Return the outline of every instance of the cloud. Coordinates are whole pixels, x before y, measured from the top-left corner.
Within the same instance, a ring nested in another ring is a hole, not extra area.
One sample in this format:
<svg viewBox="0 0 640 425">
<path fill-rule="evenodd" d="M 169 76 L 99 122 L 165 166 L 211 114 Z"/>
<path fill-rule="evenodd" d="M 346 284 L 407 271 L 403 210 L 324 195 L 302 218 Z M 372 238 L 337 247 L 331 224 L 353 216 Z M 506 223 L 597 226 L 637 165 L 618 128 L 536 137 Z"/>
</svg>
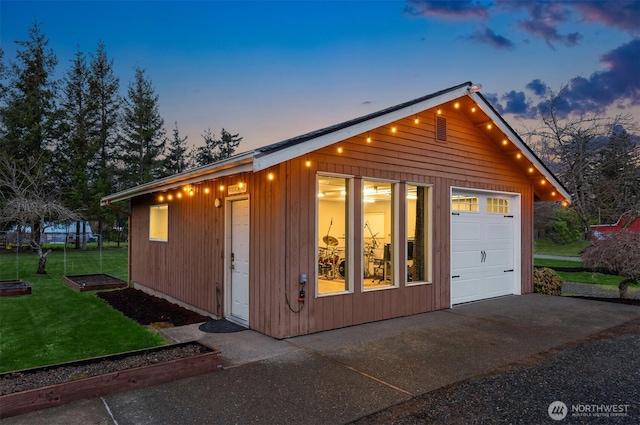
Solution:
<svg viewBox="0 0 640 425">
<path fill-rule="evenodd" d="M 577 42 L 581 40 L 582 37 L 578 32 L 564 35 L 559 34 L 556 28 L 543 20 L 527 20 L 519 23 L 518 26 L 526 32 L 537 37 L 544 39 L 549 47 L 555 49 L 555 48 L 552 42 L 557 42 L 559 41 L 568 46 L 573 46 L 577 44 Z"/>
<path fill-rule="evenodd" d="M 484 93 L 483 95 L 486 100 L 494 107 L 499 114 L 503 114 L 504 112 L 504 107 L 499 103 L 499 99 L 497 94 L 493 93 Z"/>
<path fill-rule="evenodd" d="M 578 33 L 560 34 L 558 30 L 559 25 L 571 20 L 572 15 L 570 7 L 570 4 L 557 2 L 521 2 L 501 1 L 499 4 L 506 9 L 525 10 L 528 14 L 528 18 L 519 22 L 517 26 L 521 29 L 530 34 L 545 40 L 550 47 L 554 49 L 553 42 L 560 42 L 568 46 L 573 46 L 583 37 Z"/>
<path fill-rule="evenodd" d="M 490 45 L 497 48 L 506 49 L 510 49 L 514 47 L 514 43 L 508 39 L 500 35 L 495 34 L 489 27 L 485 27 L 476 31 L 465 39 Z"/>
<path fill-rule="evenodd" d="M 517 115 L 527 115 L 529 111 L 529 106 L 526 99 L 525 93 L 521 91 L 519 92 L 512 90 L 501 97 L 502 100 L 506 101 L 506 105 L 504 109 L 504 113 L 511 113 Z"/>
<path fill-rule="evenodd" d="M 538 79 L 535 79 L 526 85 L 526 88 L 534 92 L 535 95 L 539 97 L 543 97 L 544 96 L 549 92 L 549 88 L 545 83 Z"/>
<path fill-rule="evenodd" d="M 489 6 L 483 5 L 476 1 L 466 0 L 408 0 L 405 8 L 405 12 L 413 16 L 419 16 L 438 17 L 449 20 L 480 19 L 489 19 L 489 14 L 488 12 Z"/>
<path fill-rule="evenodd" d="M 554 108 L 561 113 L 603 113 L 609 107 L 615 105 L 621 108 L 640 105 L 640 49 L 640 39 L 636 39 L 602 55 L 599 61 L 604 64 L 606 69 L 592 73 L 588 78 L 582 77 L 577 77 L 571 80 L 563 89 L 562 97 L 554 104 Z M 549 95 L 551 91 L 547 84 L 536 78 L 525 86 L 538 97 L 544 99 L 532 107 L 533 102 L 522 99 L 525 93 L 512 91 L 503 95 L 500 99 L 506 102 L 506 106 L 500 106 L 502 112 L 525 116 L 532 116 L 532 110 L 548 108 L 548 100 L 544 98 Z"/>
<path fill-rule="evenodd" d="M 574 1 L 537 0 L 527 1 L 501 0 L 488 1 L 482 0 L 461 0 L 457 1 L 429 0 L 406 0 L 405 13 L 415 16 L 453 21 L 473 19 L 487 21 L 497 15 L 503 15 L 511 19 L 512 26 L 536 38 L 544 40 L 550 48 L 555 49 L 556 43 L 571 47 L 577 45 L 584 37 L 578 32 L 562 33 L 562 26 L 566 24 L 573 25 L 578 22 L 598 23 L 635 34 L 640 34 L 640 0 Z M 476 31 L 468 38 L 499 48 L 510 48 L 515 45 L 511 40 L 495 35 L 488 27 L 481 31 Z"/>
<path fill-rule="evenodd" d="M 640 33 L 640 3 L 636 0 L 614 0 L 612 1 L 603 1 L 577 2 L 573 4 L 581 15 L 583 19 L 589 22 L 602 23 L 608 26 L 636 33 Z"/>
<path fill-rule="evenodd" d="M 563 89 L 562 96 L 554 102 L 554 107 L 557 112 L 565 114 L 576 113 L 604 113 L 608 107 L 615 106 L 621 108 L 640 105 L 640 47 L 640 39 L 635 39 L 601 55 L 600 61 L 606 69 L 592 73 L 588 78 L 582 77 L 577 77 L 571 80 Z M 485 97 L 501 115 L 508 113 L 523 117 L 530 118 L 534 117 L 535 111 L 547 108 L 549 104 L 547 97 L 551 92 L 549 86 L 539 79 L 534 79 L 526 85 L 526 89 L 530 90 L 538 99 L 537 103 L 531 99 L 527 99 L 525 92 L 513 90 L 500 96 L 493 94 L 485 94 Z"/>
<path fill-rule="evenodd" d="M 579 77 L 574 79 L 569 83 L 565 95 L 573 111 L 584 112 L 603 112 L 605 108 L 621 100 L 628 101 L 630 105 L 640 105 L 640 39 L 636 39 L 602 55 L 600 61 L 607 66 L 606 70 L 593 73 L 589 78 Z"/>
</svg>

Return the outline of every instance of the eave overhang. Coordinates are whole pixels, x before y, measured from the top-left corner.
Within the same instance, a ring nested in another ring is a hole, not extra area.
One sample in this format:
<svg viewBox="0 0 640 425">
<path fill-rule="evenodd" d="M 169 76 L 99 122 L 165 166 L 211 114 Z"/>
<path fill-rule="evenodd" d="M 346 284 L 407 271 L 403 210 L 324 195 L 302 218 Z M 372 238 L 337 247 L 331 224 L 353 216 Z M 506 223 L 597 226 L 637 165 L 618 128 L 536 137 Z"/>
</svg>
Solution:
<svg viewBox="0 0 640 425">
<path fill-rule="evenodd" d="M 536 200 L 570 202 L 571 198 L 568 192 L 553 174 L 482 95 L 476 91 L 471 82 L 468 82 L 361 117 L 263 147 L 231 157 L 222 161 L 138 186 L 104 197 L 101 201 L 101 206 L 151 193 L 167 191 L 183 186 L 245 172 L 257 172 L 339 142 L 420 113 L 430 109 L 445 107 L 453 109 L 454 104 L 465 104 L 466 108 L 458 108 L 479 130 L 491 123 L 491 131 L 484 131 L 485 136 L 517 165 L 533 184 Z"/>
<path fill-rule="evenodd" d="M 493 128 L 493 135 L 486 133 L 503 151 L 505 155 L 514 157 L 514 161 L 533 184 L 536 197 L 538 201 L 561 201 L 571 203 L 571 196 L 565 187 L 502 117 L 480 93 L 469 90 L 467 95 L 487 118 L 481 121 L 474 120 L 480 127 L 490 124 Z M 507 139 L 506 147 L 501 146 L 501 140 Z"/>
<path fill-rule="evenodd" d="M 186 185 L 195 184 L 205 181 L 218 179 L 227 176 L 244 172 L 251 172 L 254 153 L 254 151 L 249 151 L 229 158 L 221 161 L 161 179 L 127 189 L 105 197 L 101 198 L 101 206 L 152 193 L 168 191 Z"/>
</svg>

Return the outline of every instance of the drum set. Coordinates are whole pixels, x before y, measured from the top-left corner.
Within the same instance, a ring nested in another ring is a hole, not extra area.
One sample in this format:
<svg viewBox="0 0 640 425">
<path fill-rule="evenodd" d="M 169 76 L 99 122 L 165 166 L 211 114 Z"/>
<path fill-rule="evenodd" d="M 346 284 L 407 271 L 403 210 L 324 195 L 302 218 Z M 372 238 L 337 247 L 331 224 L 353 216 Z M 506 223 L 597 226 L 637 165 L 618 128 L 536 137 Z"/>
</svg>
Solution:
<svg viewBox="0 0 640 425">
<path fill-rule="evenodd" d="M 319 247 L 318 260 L 318 275 L 323 277 L 324 279 L 331 280 L 339 277 L 344 279 L 346 274 L 346 262 L 344 256 L 344 250 L 338 248 L 339 243 L 338 239 L 330 235 L 326 235 L 321 239 L 325 245 L 324 247 Z"/>
<path fill-rule="evenodd" d="M 328 234 L 321 239 L 325 246 L 320 246 L 318 252 L 318 276 L 324 279 L 329 280 L 346 277 L 346 261 L 344 253 L 344 249 L 339 248 L 339 239 Z M 370 237 L 366 238 L 364 245 L 364 250 L 363 255 L 364 263 L 363 278 L 383 280 L 385 275 L 384 270 L 385 261 L 381 258 L 377 258 L 376 251 L 379 247 L 379 243 L 376 238 L 378 233 L 373 233 L 367 223 L 364 227 L 369 229 Z"/>
</svg>

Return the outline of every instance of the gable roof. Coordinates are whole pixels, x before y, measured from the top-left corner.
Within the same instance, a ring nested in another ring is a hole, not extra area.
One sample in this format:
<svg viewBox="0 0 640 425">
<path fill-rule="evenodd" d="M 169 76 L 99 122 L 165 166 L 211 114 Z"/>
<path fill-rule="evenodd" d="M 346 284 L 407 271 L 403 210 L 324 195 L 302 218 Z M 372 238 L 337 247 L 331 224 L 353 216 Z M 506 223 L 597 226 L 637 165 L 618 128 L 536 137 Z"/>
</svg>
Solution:
<svg viewBox="0 0 640 425">
<path fill-rule="evenodd" d="M 246 152 L 232 156 L 224 160 L 141 185 L 105 197 L 100 201 L 103 205 L 162 190 L 169 190 L 177 187 L 248 171 L 256 172 L 297 157 L 304 155 L 332 144 L 394 122 L 455 100 L 467 99 L 480 109 L 482 113 L 467 117 L 477 125 L 489 122 L 495 124 L 514 147 L 542 177 L 544 181 L 549 183 L 561 197 L 569 202 L 570 196 L 568 192 L 553 174 L 482 95 L 474 89 L 470 81 L 456 86 L 443 90 L 366 115 Z M 535 191 L 539 199 L 548 200 L 537 191 Z"/>
</svg>

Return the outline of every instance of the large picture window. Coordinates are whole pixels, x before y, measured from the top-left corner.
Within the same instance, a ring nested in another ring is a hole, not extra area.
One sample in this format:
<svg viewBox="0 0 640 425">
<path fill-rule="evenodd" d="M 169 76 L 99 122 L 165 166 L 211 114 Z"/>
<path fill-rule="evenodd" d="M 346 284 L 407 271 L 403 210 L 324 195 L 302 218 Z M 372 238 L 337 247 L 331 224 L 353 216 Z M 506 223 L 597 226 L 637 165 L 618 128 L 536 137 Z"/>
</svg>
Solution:
<svg viewBox="0 0 640 425">
<path fill-rule="evenodd" d="M 406 227 L 407 243 L 407 284 L 423 283 L 431 281 L 430 272 L 430 216 L 429 187 L 419 186 L 408 184 L 407 189 L 406 209 L 407 213 Z"/>
<path fill-rule="evenodd" d="M 349 239 L 349 207 L 351 198 L 349 185 L 350 178 L 319 175 L 317 181 L 317 227 L 316 232 L 318 236 L 317 245 L 318 254 L 317 295 L 343 293 L 350 291 L 349 274 L 350 270 Z"/>
<path fill-rule="evenodd" d="M 149 239 L 157 241 L 168 241 L 168 204 L 161 204 L 159 205 L 152 205 L 150 208 L 150 216 Z"/>
<path fill-rule="evenodd" d="M 364 227 L 363 240 L 364 290 L 394 286 L 394 272 L 395 251 L 394 247 L 395 231 L 394 211 L 396 187 L 395 183 L 381 181 L 363 180 L 362 206 Z"/>
</svg>

